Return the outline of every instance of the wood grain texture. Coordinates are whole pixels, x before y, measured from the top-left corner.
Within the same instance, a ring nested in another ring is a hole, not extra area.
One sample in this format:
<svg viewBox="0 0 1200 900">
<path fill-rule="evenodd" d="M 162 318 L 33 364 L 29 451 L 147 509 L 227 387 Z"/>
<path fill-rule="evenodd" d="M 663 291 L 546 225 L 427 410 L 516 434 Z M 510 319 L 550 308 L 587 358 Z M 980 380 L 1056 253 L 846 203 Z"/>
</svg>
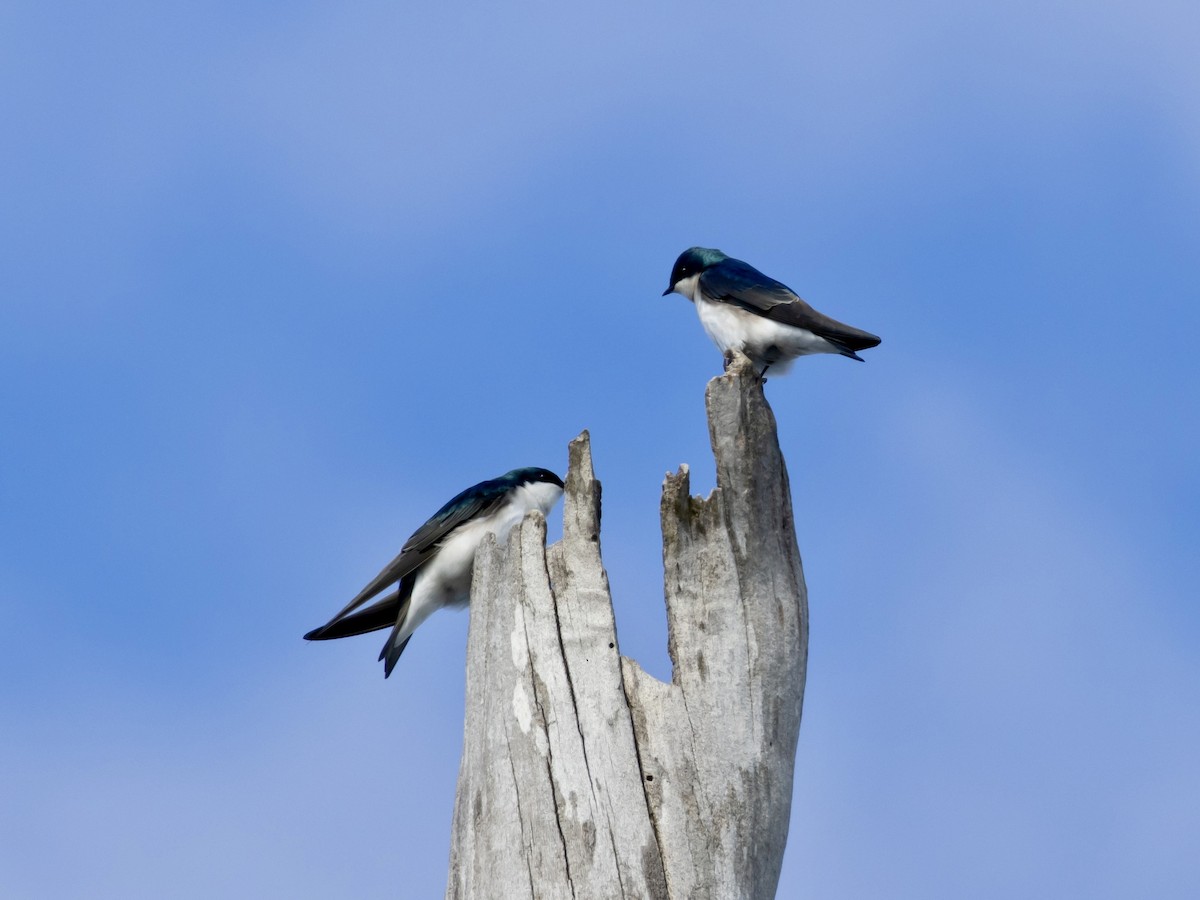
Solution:
<svg viewBox="0 0 1200 900">
<path fill-rule="evenodd" d="M 487 540 L 477 555 L 470 626 L 464 747 L 455 807 L 448 898 L 665 898 L 773 898 L 786 842 L 807 656 L 807 598 L 794 531 L 788 479 L 770 409 L 748 361 L 739 357 L 725 375 L 710 382 L 706 395 L 711 440 L 717 465 L 717 489 L 707 498 L 690 497 L 687 466 L 665 479 L 661 507 L 671 684 L 659 681 L 619 654 L 608 583 L 600 555 L 600 485 L 594 476 L 587 432 L 571 443 L 562 541 L 545 549 L 545 521 L 535 512 L 513 531 L 504 547 Z"/>
</svg>

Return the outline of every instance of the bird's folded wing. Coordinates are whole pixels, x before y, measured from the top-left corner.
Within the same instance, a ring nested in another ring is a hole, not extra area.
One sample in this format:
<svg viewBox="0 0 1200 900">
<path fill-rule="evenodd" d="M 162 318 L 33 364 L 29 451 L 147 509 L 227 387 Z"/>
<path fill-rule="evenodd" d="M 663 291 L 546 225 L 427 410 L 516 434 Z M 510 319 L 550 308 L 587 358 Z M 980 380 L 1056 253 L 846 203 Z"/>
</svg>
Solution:
<svg viewBox="0 0 1200 900">
<path fill-rule="evenodd" d="M 881 342 L 877 336 L 840 322 L 814 309 L 788 287 L 740 261 L 730 259 L 703 272 L 700 277 L 700 287 L 704 295 L 713 300 L 732 304 L 780 323 L 804 329 L 851 350 L 866 349 L 877 345 Z"/>
<path fill-rule="evenodd" d="M 505 500 L 505 491 L 500 488 L 480 491 L 477 486 L 461 493 L 446 504 L 406 541 L 399 554 L 324 627 L 328 628 L 340 619 L 424 564 L 448 535 L 465 522 L 491 511 Z"/>
<path fill-rule="evenodd" d="M 305 640 L 326 640 L 364 634 L 369 632 L 393 627 L 401 617 L 403 610 L 411 595 L 411 586 L 407 589 L 403 588 L 354 613 L 337 617 L 322 627 L 315 629 L 304 635 Z"/>
</svg>

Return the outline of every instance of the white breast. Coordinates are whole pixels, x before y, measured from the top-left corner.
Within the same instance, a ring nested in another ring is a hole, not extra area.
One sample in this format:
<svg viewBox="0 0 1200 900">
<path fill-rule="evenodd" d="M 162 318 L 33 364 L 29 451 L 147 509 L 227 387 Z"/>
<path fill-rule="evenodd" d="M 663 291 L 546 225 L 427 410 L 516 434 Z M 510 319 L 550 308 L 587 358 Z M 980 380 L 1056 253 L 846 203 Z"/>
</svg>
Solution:
<svg viewBox="0 0 1200 900">
<path fill-rule="evenodd" d="M 521 519 L 525 513 L 534 509 L 540 510 L 543 515 L 547 515 L 562 495 L 563 489 L 555 484 L 547 482 L 533 482 L 517 489 L 510 503 L 519 510 L 513 524 Z"/>
<path fill-rule="evenodd" d="M 499 543 L 505 541 L 510 531 L 531 509 L 539 509 L 545 516 L 562 495 L 562 489 L 551 483 L 535 482 L 521 487 L 513 491 L 506 503 L 489 516 L 477 519 L 461 526 L 442 543 L 435 558 L 420 572 L 415 586 L 412 605 L 415 611 L 417 607 L 466 604 L 469 600 L 472 572 L 475 555 L 480 543 L 487 534 L 495 534 Z"/>
<path fill-rule="evenodd" d="M 469 602 L 475 555 L 482 540 L 489 533 L 495 533 L 498 541 L 503 542 L 513 527 L 524 517 L 525 513 L 535 508 L 547 515 L 562 493 L 562 489 L 555 484 L 536 482 L 521 487 L 514 491 L 506 503 L 490 516 L 473 520 L 459 527 L 441 544 L 436 556 L 417 573 L 407 615 L 396 643 L 406 640 L 431 613 L 442 606 L 461 606 Z"/>
<path fill-rule="evenodd" d="M 815 353 L 837 353 L 838 349 L 824 339 L 805 329 L 780 323 L 731 304 L 707 299 L 701 293 L 695 302 L 700 321 L 705 331 L 722 351 L 737 350 L 744 353 L 760 366 L 770 363 L 773 371 L 781 375 L 795 357 Z"/>
</svg>

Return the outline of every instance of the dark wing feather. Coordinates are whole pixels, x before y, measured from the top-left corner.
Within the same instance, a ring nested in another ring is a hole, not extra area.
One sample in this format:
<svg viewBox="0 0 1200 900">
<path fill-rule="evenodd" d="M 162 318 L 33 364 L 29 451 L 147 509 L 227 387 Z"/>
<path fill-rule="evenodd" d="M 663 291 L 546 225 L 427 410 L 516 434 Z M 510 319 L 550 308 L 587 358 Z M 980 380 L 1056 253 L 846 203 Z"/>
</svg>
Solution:
<svg viewBox="0 0 1200 900">
<path fill-rule="evenodd" d="M 430 557 L 445 538 L 458 527 L 477 516 L 490 512 L 504 500 L 507 489 L 505 485 L 488 481 L 467 489 L 446 504 L 405 542 L 399 554 L 338 613 L 320 631 L 329 629 L 342 618 L 387 588 L 419 569 Z"/>
<path fill-rule="evenodd" d="M 406 614 L 413 583 L 413 579 L 402 580 L 400 589 L 396 592 L 389 594 L 367 607 L 354 613 L 336 618 L 329 623 L 304 635 L 305 640 L 327 640 L 363 634 L 395 626 Z"/>
<path fill-rule="evenodd" d="M 767 276 L 745 262 L 730 258 L 704 271 L 698 280 L 703 294 L 713 300 L 729 303 L 778 322 L 807 330 L 829 341 L 853 356 L 853 351 L 877 346 L 881 339 L 872 334 L 837 321 L 815 310 L 787 286 Z"/>
<path fill-rule="evenodd" d="M 399 630 L 394 630 L 388 640 L 380 654 L 379 659 L 385 663 L 384 678 L 389 677 L 397 662 L 411 640 L 411 635 L 402 642 L 397 644 L 395 640 Z"/>
</svg>

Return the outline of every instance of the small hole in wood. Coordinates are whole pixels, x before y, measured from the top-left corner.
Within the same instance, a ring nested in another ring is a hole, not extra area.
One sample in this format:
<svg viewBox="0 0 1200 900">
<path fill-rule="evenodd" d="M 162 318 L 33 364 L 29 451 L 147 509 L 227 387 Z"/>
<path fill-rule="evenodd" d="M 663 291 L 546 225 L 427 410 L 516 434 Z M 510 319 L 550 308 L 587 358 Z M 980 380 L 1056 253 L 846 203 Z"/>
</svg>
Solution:
<svg viewBox="0 0 1200 900">
<path fill-rule="evenodd" d="M 652 782 L 654 780 L 654 776 L 652 775 L 648 775 L 647 774 L 646 779 L 648 782 Z"/>
<path fill-rule="evenodd" d="M 612 650 L 615 646 L 616 645 L 612 642 L 609 642 L 608 647 Z"/>
</svg>

